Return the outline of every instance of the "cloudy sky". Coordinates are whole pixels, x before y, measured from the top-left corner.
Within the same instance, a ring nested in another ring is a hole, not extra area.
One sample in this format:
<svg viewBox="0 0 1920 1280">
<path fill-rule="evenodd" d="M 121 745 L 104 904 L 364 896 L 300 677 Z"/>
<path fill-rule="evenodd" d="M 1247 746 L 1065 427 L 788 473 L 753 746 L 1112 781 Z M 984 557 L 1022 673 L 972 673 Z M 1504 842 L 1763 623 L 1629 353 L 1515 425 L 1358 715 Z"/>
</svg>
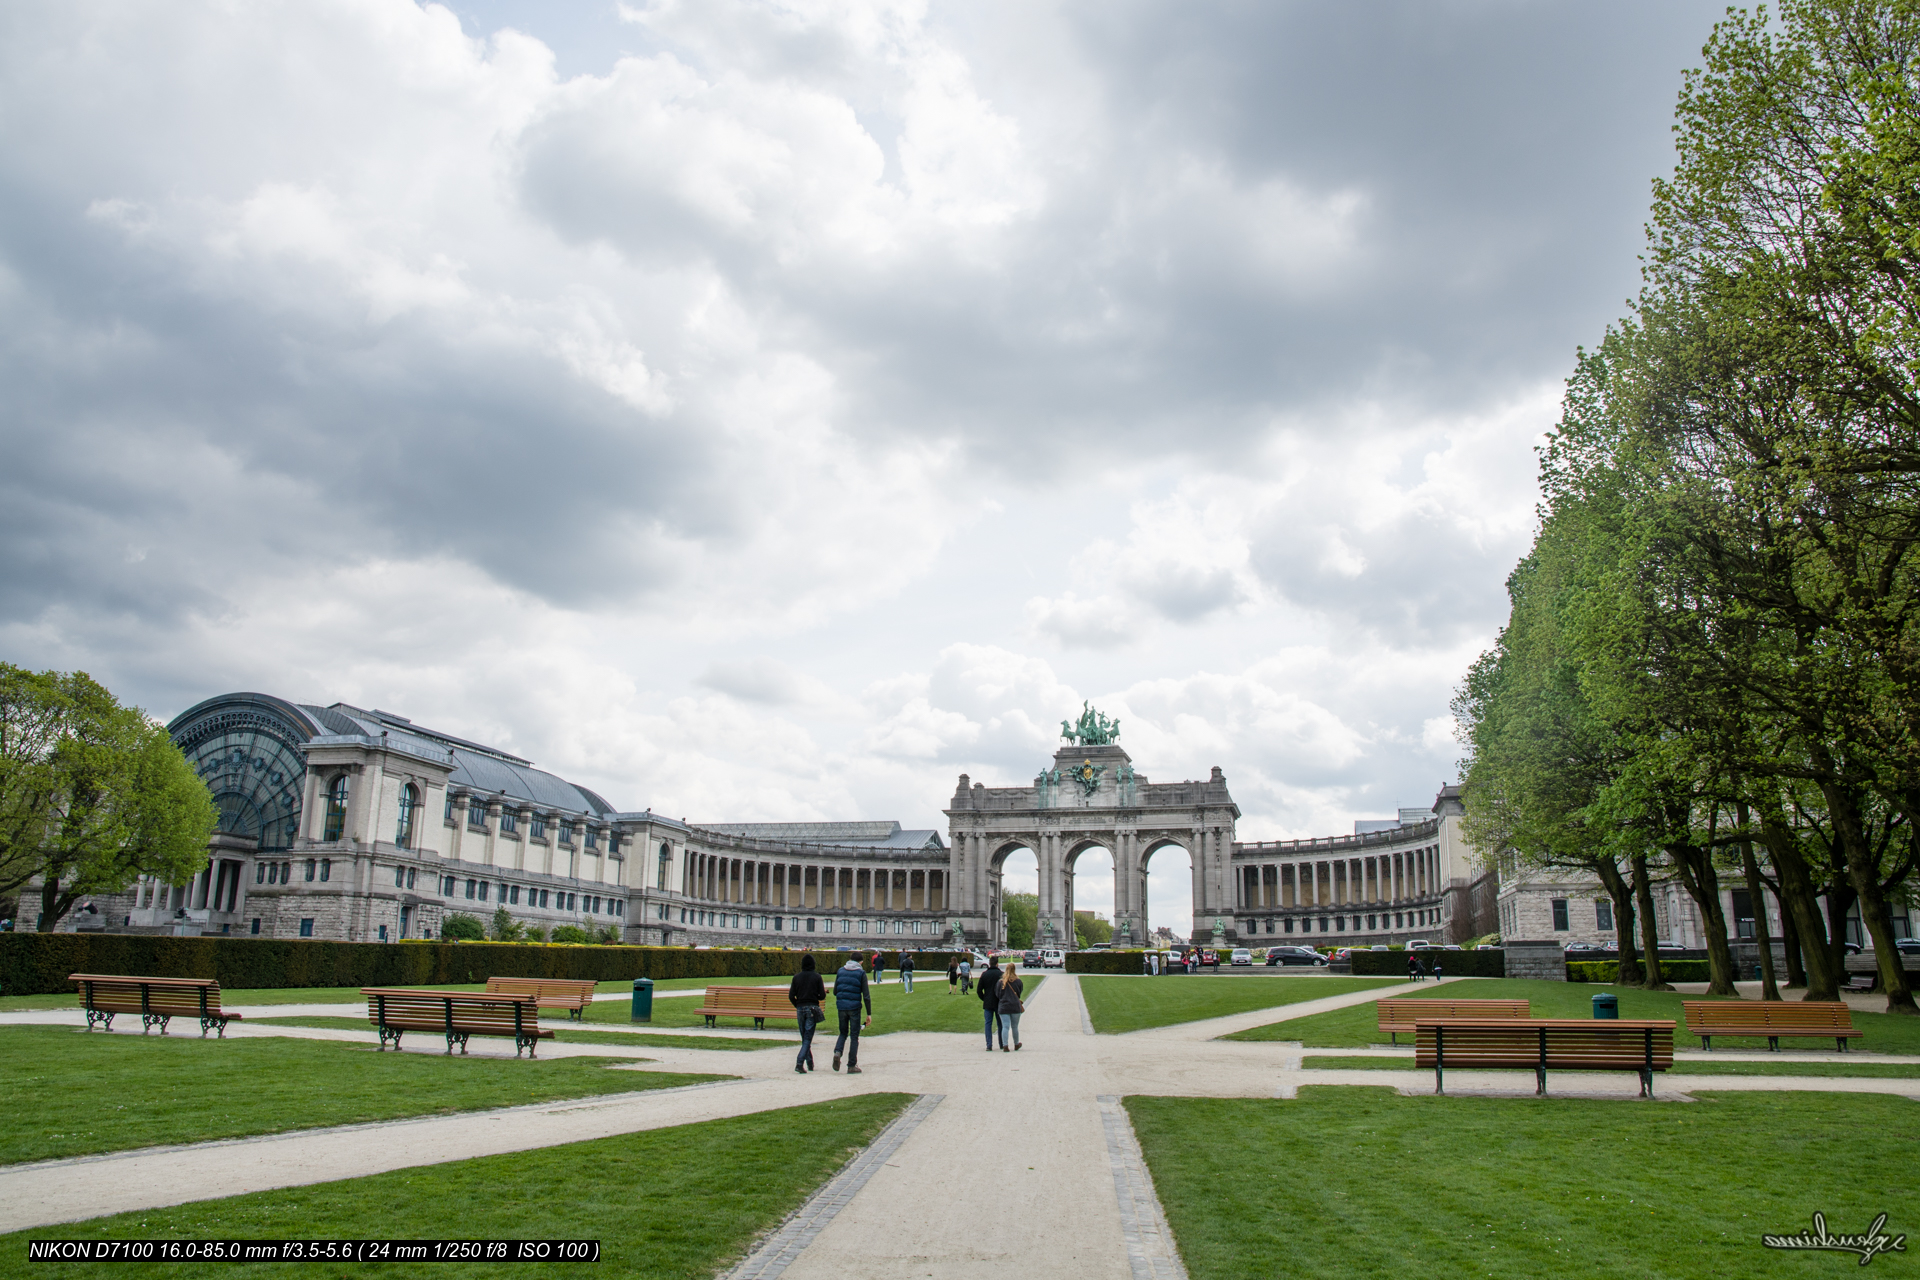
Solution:
<svg viewBox="0 0 1920 1280">
<path fill-rule="evenodd" d="M 1450 691 L 1504 618 L 1503 578 L 1530 538 L 1534 454 L 1577 345 L 1594 342 L 1635 287 L 1649 180 L 1670 166 L 1672 100 L 1721 5 L 1662 0 L 1581 6 L 1497 0 L 1348 4 L 850 0 L 416 4 L 409 0 L 98 3 L 0 7 L 0 659 L 85 670 L 161 717 L 238 688 L 384 708 L 517 751 L 628 806 L 711 820 L 887 818 L 934 827 L 959 771 L 1000 786 L 1031 779 L 1084 699 L 1118 717 L 1140 772 L 1170 782 L 1225 768 L 1249 839 L 1331 834 L 1431 797 L 1455 773 Z M 1184 912 L 1186 867 L 1161 860 L 1154 916 Z M 1079 904 L 1105 909 L 1111 886 L 1089 865 Z"/>
</svg>

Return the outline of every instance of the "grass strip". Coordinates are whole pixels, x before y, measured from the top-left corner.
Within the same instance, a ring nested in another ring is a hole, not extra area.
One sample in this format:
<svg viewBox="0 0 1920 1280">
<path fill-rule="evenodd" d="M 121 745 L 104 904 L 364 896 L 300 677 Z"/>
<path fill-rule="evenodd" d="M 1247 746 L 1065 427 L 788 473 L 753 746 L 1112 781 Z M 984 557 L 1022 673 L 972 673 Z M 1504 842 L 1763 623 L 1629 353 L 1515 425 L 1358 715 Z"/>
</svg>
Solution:
<svg viewBox="0 0 1920 1280">
<path fill-rule="evenodd" d="M 283 1004 L 365 1003 L 360 987 L 306 987 L 263 989 L 222 989 L 222 1006 L 237 1008 Z M 77 992 L 0 997 L 0 1013 L 79 1008 Z M 754 977 L 735 979 L 692 978 L 655 981 L 654 992 L 689 991 L 716 984 L 751 986 L 766 985 L 785 987 L 791 979 L 783 977 Z M 613 980 L 595 984 L 596 995 L 631 992 L 631 980 Z M 485 990 L 485 983 L 437 983 L 429 987 L 401 988 L 459 991 Z"/>
<path fill-rule="evenodd" d="M 1154 977 L 1116 976 L 1082 976 L 1080 988 L 1096 1033 L 1115 1034 L 1183 1023 L 1394 985 L 1400 980 L 1340 977 L 1282 977 L 1250 976 L 1224 980 L 1218 976 L 1178 975 Z"/>
<path fill-rule="evenodd" d="M 595 1239 L 601 1242 L 600 1270 L 609 1275 L 706 1279 L 741 1257 L 753 1241 L 798 1207 L 901 1112 L 911 1095 L 871 1094 L 719 1120 L 339 1181 L 130 1213 L 0 1236 L 0 1256 L 25 1257 L 28 1239 L 565 1239 Z M 313 1263 L 277 1262 L 219 1264 L 222 1277 L 447 1276 L 446 1263 Z M 486 1276 L 551 1276 L 580 1269 L 566 1265 L 485 1263 Z M 141 1276 L 197 1277 L 207 1274 L 206 1262 L 139 1263 Z M 104 1274 L 123 1263 L 62 1262 L 61 1275 Z"/>
<path fill-rule="evenodd" d="M 797 1047 L 798 1039 L 658 1035 L 642 1032 L 587 1031 L 576 1024 L 560 1022 L 544 1027 L 554 1031 L 556 1043 L 584 1043 L 676 1048 L 754 1051 L 776 1046 Z M 316 1015 L 251 1019 L 246 1026 L 290 1026 L 358 1031 L 367 1033 L 369 1043 L 374 1043 L 374 1031 L 367 1019 Z"/>
<path fill-rule="evenodd" d="M 982 1033 L 984 1028 L 982 1007 L 975 995 L 950 994 L 945 980 L 917 979 L 913 993 L 907 994 L 891 974 L 887 982 L 871 987 L 874 1013 L 872 1026 L 861 1033 L 866 1037 L 904 1031 Z M 705 1019 L 697 1014 L 700 1000 L 676 1000 L 653 1004 L 652 1027 L 704 1027 Z M 586 1022 L 631 1025 L 629 1006 L 614 1002 L 598 1002 L 586 1010 Z M 1031 1002 L 1043 983 L 1042 977 L 1023 973 L 1024 1001 Z M 838 1027 L 831 994 L 832 973 L 824 975 L 830 987 L 823 1032 Z M 752 1028 L 751 1019 L 721 1017 L 717 1024 L 724 1028 Z M 794 1031 L 796 1023 L 783 1019 L 767 1023 L 768 1030 Z"/>
<path fill-rule="evenodd" d="M 1603 991 L 1616 994 L 1622 1019 L 1669 1019 L 1676 1022 L 1676 1048 L 1697 1048 L 1698 1040 L 1686 1034 L 1683 1001 L 1708 997 L 1671 992 L 1648 992 L 1636 988 L 1518 979 L 1462 979 L 1410 994 L 1407 998 L 1490 999 L 1529 999 L 1533 1016 L 1543 1018 L 1591 1018 L 1591 995 Z M 1387 1042 L 1387 1035 L 1378 1030 L 1377 1005 L 1369 1003 L 1231 1034 L 1223 1039 L 1253 1041 L 1300 1041 L 1307 1047 L 1366 1047 Z M 1920 1055 L 1920 1019 L 1855 1010 L 1852 1024 L 1864 1034 L 1853 1046 L 1887 1053 Z M 1766 1038 L 1713 1036 L 1715 1048 L 1766 1050 Z M 1805 1045 L 1820 1047 L 1819 1039 L 1806 1039 Z"/>
<path fill-rule="evenodd" d="M 13 1163 L 136 1148 L 639 1091 L 725 1079 L 724 1075 L 607 1070 L 615 1060 L 598 1056 L 531 1060 L 375 1052 L 374 1047 L 280 1037 L 220 1040 L 27 1026 L 0 1029 L 0 1078 L 6 1081 L 15 1122 L 0 1128 L 0 1163 Z"/>
<path fill-rule="evenodd" d="M 1861 1061 L 1834 1061 L 1830 1062 L 1786 1060 L 1774 1062 L 1733 1061 L 1715 1062 L 1675 1061 L 1671 1069 L 1659 1077 L 1678 1076 L 1767 1076 L 1845 1078 L 1920 1078 L 1920 1064 Z M 1322 1055 L 1303 1057 L 1302 1068 L 1308 1070 L 1415 1070 L 1412 1055 L 1396 1058 L 1365 1056 Z"/>
<path fill-rule="evenodd" d="M 1911 1160 L 1920 1135 L 1920 1107 L 1901 1097 L 1807 1092 L 1704 1094 L 1699 1104 L 1578 1100 L 1403 1098 L 1386 1089 L 1309 1085 L 1294 1101 L 1133 1097 L 1125 1102 L 1192 1280 L 1241 1280 L 1250 1275 L 1374 1277 L 1444 1276 L 1654 1278 L 1801 1276 L 1859 1270 L 1853 1258 L 1767 1250 L 1759 1237 L 1798 1233 L 1821 1211 L 1833 1232 L 1861 1232 L 1883 1211 L 1892 1211 L 1888 1234 L 1912 1230 Z"/>
</svg>

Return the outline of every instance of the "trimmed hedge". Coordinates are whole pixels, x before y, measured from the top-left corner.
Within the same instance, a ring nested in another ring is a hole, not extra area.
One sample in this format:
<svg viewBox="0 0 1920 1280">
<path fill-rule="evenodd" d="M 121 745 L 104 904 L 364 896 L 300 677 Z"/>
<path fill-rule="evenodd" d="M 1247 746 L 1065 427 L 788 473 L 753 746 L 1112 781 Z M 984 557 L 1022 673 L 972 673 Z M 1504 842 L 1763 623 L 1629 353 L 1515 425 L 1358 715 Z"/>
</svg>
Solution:
<svg viewBox="0 0 1920 1280">
<path fill-rule="evenodd" d="M 1617 980 L 1618 960 L 1610 961 L 1568 961 L 1566 966 L 1568 982 L 1612 984 Z M 1710 963 L 1705 959 L 1668 959 L 1663 957 L 1661 962 L 1662 976 L 1668 982 L 1711 982 Z"/>
<path fill-rule="evenodd" d="M 1138 975 L 1144 972 L 1144 951 L 1136 949 L 1124 951 L 1069 951 L 1065 957 L 1065 972 L 1096 974 L 1123 974 Z"/>
<path fill-rule="evenodd" d="M 484 981 L 489 976 L 540 977 L 612 980 L 781 976 L 798 972 L 803 952 L 778 950 L 702 950 L 614 945 L 574 946 L 416 941 L 378 943 L 215 937 L 169 937 L 155 935 L 0 933 L 0 995 L 64 993 L 74 989 L 67 976 L 73 972 L 213 978 L 229 989 L 435 985 Z M 916 970 L 945 969 L 947 952 L 915 954 Z M 890 968 L 897 968 L 899 952 L 882 952 Z"/>
<path fill-rule="evenodd" d="M 1505 978 L 1504 951 L 1486 948 L 1472 950 L 1353 950 L 1349 956 L 1352 974 L 1356 976 L 1379 976 L 1408 977 L 1408 956 L 1418 956 L 1429 974 L 1437 961 L 1446 977 Z"/>
</svg>

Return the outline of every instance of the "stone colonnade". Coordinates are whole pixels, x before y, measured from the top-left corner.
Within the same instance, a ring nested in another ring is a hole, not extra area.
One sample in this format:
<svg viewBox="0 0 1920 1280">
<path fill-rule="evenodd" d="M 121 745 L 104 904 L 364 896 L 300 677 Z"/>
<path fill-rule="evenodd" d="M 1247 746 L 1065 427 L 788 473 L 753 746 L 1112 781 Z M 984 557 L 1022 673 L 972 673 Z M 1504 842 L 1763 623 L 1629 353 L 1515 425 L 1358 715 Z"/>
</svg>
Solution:
<svg viewBox="0 0 1920 1280">
<path fill-rule="evenodd" d="M 1321 860 L 1273 861 L 1238 866 L 1237 910 L 1303 909 L 1358 905 L 1385 905 L 1432 898 L 1441 891 L 1438 845 L 1413 850 Z"/>
<path fill-rule="evenodd" d="M 691 901 L 795 911 L 804 910 L 840 910 L 903 912 L 940 912 L 947 908 L 947 873 L 924 867 L 849 864 L 815 859 L 792 861 L 692 852 L 683 861 L 682 896 Z"/>
</svg>

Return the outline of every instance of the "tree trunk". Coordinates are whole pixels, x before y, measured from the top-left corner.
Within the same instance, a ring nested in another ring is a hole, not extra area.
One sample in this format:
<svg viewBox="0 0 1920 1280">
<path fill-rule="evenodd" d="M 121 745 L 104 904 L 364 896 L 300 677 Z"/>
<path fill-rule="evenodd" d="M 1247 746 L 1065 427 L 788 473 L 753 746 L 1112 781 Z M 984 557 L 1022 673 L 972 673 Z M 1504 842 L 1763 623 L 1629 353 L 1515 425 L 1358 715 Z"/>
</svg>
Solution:
<svg viewBox="0 0 1920 1280">
<path fill-rule="evenodd" d="M 1741 844 L 1743 871 L 1754 913 L 1754 931 L 1761 973 L 1763 1001 L 1777 1001 L 1781 999 L 1777 984 L 1765 900 L 1766 896 L 1753 853 L 1751 840 L 1743 840 Z M 1747 807 L 1743 804 L 1738 807 L 1738 816 L 1743 828 L 1748 824 Z"/>
<path fill-rule="evenodd" d="M 1728 941 L 1724 909 L 1720 900 L 1717 873 L 1712 864 L 1711 851 L 1688 844 L 1668 846 L 1668 852 L 1680 875 L 1681 882 L 1700 910 L 1707 938 L 1710 972 L 1708 995 L 1737 998 L 1738 993 L 1733 984 L 1733 964 Z"/>
<path fill-rule="evenodd" d="M 50 933 L 54 931 L 54 927 L 63 912 L 57 910 L 59 899 L 59 877 L 50 873 L 43 881 L 41 892 L 41 908 L 37 932 Z"/>
<path fill-rule="evenodd" d="M 1664 980 L 1658 951 L 1657 920 L 1655 915 L 1646 855 L 1640 853 L 1631 859 L 1634 892 L 1639 909 L 1641 933 L 1646 960 L 1641 987 L 1648 990 L 1673 990 Z"/>
<path fill-rule="evenodd" d="M 1848 879 L 1859 904 L 1863 928 L 1873 947 L 1880 986 L 1886 995 L 1888 1013 L 1920 1015 L 1905 975 L 1900 953 L 1894 943 L 1890 914 L 1880 889 L 1878 858 L 1874 856 L 1860 814 L 1857 794 L 1841 783 L 1821 783 L 1834 825 L 1835 835 L 1846 852 Z M 1844 972 L 1844 946 L 1841 963 Z"/>
<path fill-rule="evenodd" d="M 1620 985 L 1639 986 L 1643 979 L 1634 932 L 1637 915 L 1631 885 L 1620 873 L 1617 865 L 1610 857 L 1595 864 L 1595 870 L 1613 901 L 1619 950 L 1619 959 L 1615 982 Z"/>
<path fill-rule="evenodd" d="M 1805 988 L 1807 984 L 1807 976 L 1798 933 L 1793 916 L 1786 908 L 1785 902 L 1776 889 L 1775 898 L 1782 918 L 1783 944 L 1786 960 L 1788 989 Z"/>
<path fill-rule="evenodd" d="M 1826 946 L 1826 935 L 1809 869 L 1793 831 L 1786 824 L 1783 814 L 1778 809 L 1762 810 L 1762 835 L 1779 878 L 1785 915 L 1794 924 L 1795 940 L 1806 965 L 1806 1001 L 1837 1001 L 1839 981 L 1831 950 Z"/>
</svg>

